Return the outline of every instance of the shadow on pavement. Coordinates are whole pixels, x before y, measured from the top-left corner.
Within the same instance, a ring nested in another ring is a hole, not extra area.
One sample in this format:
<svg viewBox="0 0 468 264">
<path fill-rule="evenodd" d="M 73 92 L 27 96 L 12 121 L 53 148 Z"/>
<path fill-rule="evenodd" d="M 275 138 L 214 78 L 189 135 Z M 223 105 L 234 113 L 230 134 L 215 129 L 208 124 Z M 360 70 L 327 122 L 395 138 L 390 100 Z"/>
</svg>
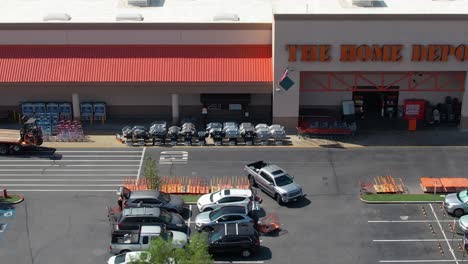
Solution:
<svg viewBox="0 0 468 264">
<path fill-rule="evenodd" d="M 56 153 L 56 149 L 54 148 L 36 146 L 34 147 L 25 147 L 19 152 L 8 155 L 9 157 L 22 158 L 41 158 L 53 160 L 60 160 L 62 159 L 62 155 Z"/>
<path fill-rule="evenodd" d="M 266 247 L 262 246 L 261 245 L 259 249 L 253 256 L 246 258 L 244 258 L 239 255 L 239 253 L 233 253 L 231 254 L 225 253 L 222 255 L 215 255 L 214 258 L 217 261 L 228 261 L 233 263 L 234 262 L 240 262 L 247 263 L 255 261 L 262 261 L 271 260 L 272 258 L 272 253 L 270 249 Z"/>
<path fill-rule="evenodd" d="M 312 203 L 311 202 L 307 197 L 304 197 L 295 202 L 289 203 L 286 204 L 285 207 L 290 208 L 303 208 L 308 206 Z"/>
</svg>

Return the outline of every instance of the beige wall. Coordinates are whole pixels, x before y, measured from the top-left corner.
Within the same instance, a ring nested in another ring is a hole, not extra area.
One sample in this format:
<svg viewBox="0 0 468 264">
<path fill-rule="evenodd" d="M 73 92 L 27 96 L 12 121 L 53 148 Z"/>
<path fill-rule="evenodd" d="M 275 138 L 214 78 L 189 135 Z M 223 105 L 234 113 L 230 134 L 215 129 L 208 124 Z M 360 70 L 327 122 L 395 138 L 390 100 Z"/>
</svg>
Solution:
<svg viewBox="0 0 468 264">
<path fill-rule="evenodd" d="M 155 29 L 153 30 L 0 30 L 0 45 L 12 45 L 16 44 L 31 45 L 55 45 L 64 44 L 71 45 L 75 44 L 80 45 L 109 45 L 130 44 L 151 45 L 178 44 L 176 45 L 199 44 L 245 44 L 249 45 L 254 44 L 271 44 L 271 29 L 248 30 L 250 29 L 238 30 L 161 30 Z"/>
<path fill-rule="evenodd" d="M 451 45 L 468 44 L 466 36 L 468 32 L 468 20 L 451 20 L 410 19 L 406 20 L 386 19 L 379 20 L 376 15 L 371 19 L 363 19 L 357 20 L 349 18 L 318 19 L 312 15 L 302 15 L 301 20 L 281 17 L 276 17 L 273 25 L 274 41 L 273 45 L 274 51 L 273 55 L 274 67 L 274 86 L 278 88 L 278 83 L 286 68 L 291 67 L 295 70 L 288 75 L 296 84 L 287 92 L 281 89 L 278 93 L 274 88 L 273 117 L 279 120 L 297 120 L 299 106 L 304 101 L 300 101 L 299 85 L 300 81 L 299 76 L 299 71 L 321 71 L 326 72 L 349 71 L 383 71 L 392 72 L 415 71 L 468 71 L 468 62 L 459 62 L 452 58 L 447 62 L 411 62 L 411 44 L 444 44 Z M 402 53 L 404 61 L 398 62 L 339 62 L 339 46 L 343 44 L 353 44 L 357 45 L 366 44 L 400 44 L 405 46 Z M 333 61 L 327 62 L 288 62 L 288 51 L 285 47 L 290 44 L 327 44 L 332 45 L 331 56 Z"/>
</svg>

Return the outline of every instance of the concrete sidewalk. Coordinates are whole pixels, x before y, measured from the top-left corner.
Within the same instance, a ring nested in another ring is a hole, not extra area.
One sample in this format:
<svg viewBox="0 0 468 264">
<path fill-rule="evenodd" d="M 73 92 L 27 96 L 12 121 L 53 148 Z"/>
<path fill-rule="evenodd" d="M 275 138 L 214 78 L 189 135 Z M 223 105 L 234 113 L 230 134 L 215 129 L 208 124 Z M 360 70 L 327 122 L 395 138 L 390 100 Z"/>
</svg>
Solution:
<svg viewBox="0 0 468 264">
<path fill-rule="evenodd" d="M 289 135 L 288 144 L 276 146 L 273 142 L 266 146 L 246 146 L 242 145 L 234 146 L 222 146 L 230 148 L 263 148 L 267 147 L 284 148 L 343 148 L 384 147 L 389 146 L 393 147 L 454 146 L 461 147 L 468 146 L 468 132 L 460 132 L 458 129 L 444 129 L 446 130 L 417 131 L 413 132 L 405 131 L 384 131 L 362 132 L 356 136 L 340 140 L 333 140 L 313 138 L 305 138 L 294 135 Z M 44 142 L 43 146 L 55 148 L 120 148 L 125 147 L 134 148 L 118 142 L 115 138 L 115 135 L 88 135 L 88 142 Z M 207 139 L 208 146 L 191 146 L 191 148 L 204 148 L 213 147 L 212 140 Z M 180 143 L 174 148 L 187 147 Z"/>
</svg>

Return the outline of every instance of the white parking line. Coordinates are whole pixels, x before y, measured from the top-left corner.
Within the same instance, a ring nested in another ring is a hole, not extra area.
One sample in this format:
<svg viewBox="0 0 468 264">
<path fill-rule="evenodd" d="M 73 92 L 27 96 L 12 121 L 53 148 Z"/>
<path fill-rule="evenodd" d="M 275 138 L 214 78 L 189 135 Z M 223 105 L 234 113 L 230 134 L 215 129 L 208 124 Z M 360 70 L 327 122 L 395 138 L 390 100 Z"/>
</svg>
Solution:
<svg viewBox="0 0 468 264">
<path fill-rule="evenodd" d="M 116 164 L 81 164 L 77 165 L 71 164 L 67 164 L 64 166 L 71 167 L 139 167 L 139 165 L 135 165 L 129 164 L 130 165 Z M 53 165 L 56 166 L 60 166 L 58 165 Z"/>
<path fill-rule="evenodd" d="M 139 182 L 141 172 L 143 164 L 146 148 L 147 147 L 144 147 L 142 152 L 141 155 L 139 166 L 137 174 L 137 182 Z"/>
<path fill-rule="evenodd" d="M 73 179 L 67 178 L 69 179 L 52 179 L 37 178 L 33 179 L 0 179 L 0 182 L 22 182 L 20 181 L 29 182 L 43 182 L 41 181 L 48 182 L 46 181 L 55 182 L 65 181 L 68 182 L 77 182 L 81 181 L 86 182 L 122 182 L 122 179 Z"/>
<path fill-rule="evenodd" d="M 138 170 L 134 169 L 118 169 L 114 170 L 110 169 L 52 169 L 51 170 L 47 170 L 47 172 L 51 172 L 70 171 L 68 172 L 75 171 L 86 171 L 90 172 L 101 171 L 110 172 L 114 171 L 117 172 L 130 171 L 134 172 Z M 14 171 L 32 171 L 36 172 L 39 170 L 37 169 L 0 169 L 0 171 L 9 171 L 7 172 Z"/>
<path fill-rule="evenodd" d="M 133 155 L 72 155 L 66 154 L 68 155 L 63 155 L 62 158 L 71 158 L 69 157 L 78 158 L 76 157 L 83 158 L 116 158 L 114 157 L 121 158 L 140 158 L 140 153 L 138 152 L 137 154 Z"/>
<path fill-rule="evenodd" d="M 446 262 L 457 262 L 461 260 L 453 259 L 455 260 L 381 260 L 378 262 L 383 263 L 429 263 Z"/>
<path fill-rule="evenodd" d="M 192 205 L 189 205 L 189 215 L 187 227 L 187 234 L 189 234 L 190 230 L 191 215 L 192 209 Z"/>
<path fill-rule="evenodd" d="M 10 177 L 14 176 L 23 177 L 45 177 L 43 176 L 50 177 L 136 177 L 136 175 L 132 174 L 119 174 L 115 173 L 117 174 L 0 174 L 0 177 Z"/>
<path fill-rule="evenodd" d="M 374 242 L 436 242 L 445 241 L 445 239 L 404 239 L 386 240 L 380 240 L 376 239 L 378 240 L 371 240 Z M 453 241 L 462 241 L 462 239 L 453 239 Z"/>
<path fill-rule="evenodd" d="M 103 150 L 63 150 L 59 150 L 55 152 L 58 153 L 142 153 L 142 151 L 138 150 L 139 151 L 125 150 L 120 150 L 122 151 L 115 150 L 111 150 L 107 151 Z"/>
<path fill-rule="evenodd" d="M 429 204 L 429 205 L 434 216 L 437 221 L 437 223 L 444 237 L 450 251 L 456 264 L 458 264 L 458 261 L 456 257 L 453 249 L 450 244 L 444 231 L 440 222 L 439 221 L 437 214 L 436 214 L 432 205 L 433 204 Z"/>
<path fill-rule="evenodd" d="M 48 186 L 52 187 L 55 186 L 59 187 L 72 186 L 77 186 L 75 187 L 81 186 L 85 187 L 83 186 L 108 187 L 117 187 L 122 185 L 120 184 L 3 184 L 4 187 L 14 186 L 19 187 L 25 187 L 38 186 L 36 187 L 43 186 Z"/>
<path fill-rule="evenodd" d="M 61 165 L 55 164 L 19 164 L 21 165 L 15 164 L 0 164 L 0 167 L 19 167 L 17 166 L 26 167 L 57 167 Z"/>
<path fill-rule="evenodd" d="M 229 263 L 233 263 L 246 264 L 253 263 L 251 264 L 260 263 L 264 263 L 264 261 L 214 261 L 212 262 L 218 264 Z"/>
<path fill-rule="evenodd" d="M 438 222 L 435 220 L 373 220 L 375 221 L 371 220 L 367 222 L 370 223 L 427 223 Z M 453 220 L 439 220 L 439 222 L 453 222 Z"/>
<path fill-rule="evenodd" d="M 56 160 L 52 160 L 48 159 L 42 160 L 36 159 L 38 160 L 32 159 L 28 159 L 28 162 L 50 162 L 48 163 L 55 162 L 53 163 L 62 162 L 138 162 L 139 164 L 140 159 L 126 160 L 120 160 L 116 159 L 112 160 L 70 160 L 66 159 Z M 20 163 L 24 163 L 24 160 L 0 160 L 0 164 L 1 162 L 16 163 L 14 162 Z M 20 165 L 23 166 L 23 164 Z"/>
<path fill-rule="evenodd" d="M 116 189 L 9 189 L 9 191 L 14 192 L 116 192 Z"/>
</svg>

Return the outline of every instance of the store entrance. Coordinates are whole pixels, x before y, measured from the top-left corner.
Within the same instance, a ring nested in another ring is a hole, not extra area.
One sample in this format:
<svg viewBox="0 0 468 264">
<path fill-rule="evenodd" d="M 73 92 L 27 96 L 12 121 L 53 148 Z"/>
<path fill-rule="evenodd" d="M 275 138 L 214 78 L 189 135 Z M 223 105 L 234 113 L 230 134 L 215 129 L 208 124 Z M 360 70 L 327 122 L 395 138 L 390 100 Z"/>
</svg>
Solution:
<svg viewBox="0 0 468 264">
<path fill-rule="evenodd" d="M 355 104 L 356 116 L 361 129 L 368 129 L 377 130 L 381 129 L 385 130 L 390 129 L 394 129 L 399 127 L 398 116 L 398 91 L 387 91 L 383 92 L 379 91 L 361 91 L 357 92 L 353 92 L 353 99 Z"/>
</svg>

